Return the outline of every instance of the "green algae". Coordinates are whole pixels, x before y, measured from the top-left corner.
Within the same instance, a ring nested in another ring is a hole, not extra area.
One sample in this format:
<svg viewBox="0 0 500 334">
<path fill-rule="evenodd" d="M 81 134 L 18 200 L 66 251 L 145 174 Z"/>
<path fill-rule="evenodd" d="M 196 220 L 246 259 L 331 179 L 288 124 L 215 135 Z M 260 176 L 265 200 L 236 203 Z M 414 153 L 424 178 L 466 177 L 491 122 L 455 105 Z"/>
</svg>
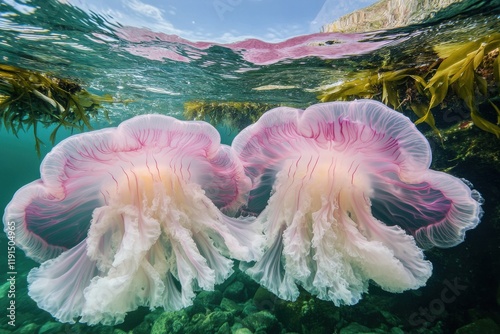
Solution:
<svg viewBox="0 0 500 334">
<path fill-rule="evenodd" d="M 240 130 L 257 121 L 262 114 L 271 109 L 280 106 L 277 104 L 258 102 L 246 102 L 224 101 L 198 101 L 189 101 L 184 104 L 184 118 L 191 120 L 206 120 L 214 126 L 224 124 L 231 128 Z"/>
<path fill-rule="evenodd" d="M 500 34 L 491 34 L 466 43 L 437 45 L 434 49 L 439 58 L 435 63 L 399 69 L 390 69 L 390 64 L 375 71 L 366 70 L 355 73 L 347 80 L 339 84 L 323 89 L 318 96 L 320 101 L 352 100 L 358 98 L 374 98 L 397 110 L 410 109 L 419 117 L 414 124 L 425 122 L 437 133 L 439 133 L 433 112 L 438 106 L 448 104 L 455 98 L 459 98 L 465 105 L 470 113 L 470 117 L 475 126 L 483 130 L 494 134 L 500 138 L 500 110 L 493 101 L 499 94 L 498 86 L 500 82 L 500 63 L 498 55 L 500 44 Z M 479 104 L 489 99 L 497 114 L 495 120 L 489 119 L 480 112 Z"/>
<path fill-rule="evenodd" d="M 11 131 L 15 136 L 20 131 L 24 131 L 32 128 L 35 139 L 35 149 L 39 155 L 42 142 L 38 135 L 39 126 L 47 127 L 53 124 L 57 125 L 50 135 L 50 142 L 55 142 L 57 132 L 61 127 L 77 129 L 81 131 L 85 128 L 91 129 L 90 118 L 95 118 L 101 110 L 107 119 L 107 112 L 102 107 L 102 103 L 112 103 L 116 102 L 111 95 L 99 96 L 88 92 L 77 82 L 72 80 L 20 68 L 8 65 L 0 64 L 0 121 L 7 131 Z"/>
</svg>

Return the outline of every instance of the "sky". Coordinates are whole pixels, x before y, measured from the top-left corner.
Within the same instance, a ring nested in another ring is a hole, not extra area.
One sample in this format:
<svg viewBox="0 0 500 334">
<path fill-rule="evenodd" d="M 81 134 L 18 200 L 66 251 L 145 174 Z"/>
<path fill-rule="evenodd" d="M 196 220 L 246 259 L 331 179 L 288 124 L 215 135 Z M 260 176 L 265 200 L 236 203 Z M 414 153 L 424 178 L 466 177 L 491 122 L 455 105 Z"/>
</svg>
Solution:
<svg viewBox="0 0 500 334">
<path fill-rule="evenodd" d="M 112 22 L 118 22 L 123 25 L 148 28 L 154 31 L 172 34 L 194 41 L 231 42 L 248 38 L 257 38 L 271 42 L 281 41 L 295 36 L 319 32 L 323 24 L 331 22 L 343 15 L 372 4 L 376 0 L 198 0 L 59 0 L 98 14 L 105 17 Z"/>
</svg>

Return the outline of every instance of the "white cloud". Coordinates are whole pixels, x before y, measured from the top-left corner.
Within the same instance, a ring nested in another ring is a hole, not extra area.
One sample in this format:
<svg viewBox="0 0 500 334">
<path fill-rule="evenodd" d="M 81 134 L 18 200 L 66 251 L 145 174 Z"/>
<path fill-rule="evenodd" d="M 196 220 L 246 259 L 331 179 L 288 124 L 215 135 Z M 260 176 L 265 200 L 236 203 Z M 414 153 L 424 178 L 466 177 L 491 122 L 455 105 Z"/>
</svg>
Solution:
<svg viewBox="0 0 500 334">
<path fill-rule="evenodd" d="M 201 19 L 197 20 L 196 12 L 187 14 L 178 10 L 175 1 L 169 2 L 157 0 L 116 0 L 112 1 L 94 0 L 57 0 L 66 1 L 88 12 L 96 13 L 104 16 L 108 22 L 129 26 L 149 29 L 153 31 L 176 35 L 191 41 L 207 41 L 221 43 L 229 43 L 250 38 L 264 39 L 268 42 L 275 42 L 283 40 L 295 35 L 305 34 L 305 30 L 298 25 L 274 24 L 267 30 L 263 27 L 256 26 L 254 30 L 244 32 L 232 29 L 224 29 L 216 24 L 220 22 L 214 23 L 214 29 L 204 27 Z M 243 5 L 248 1 L 261 1 L 259 0 L 222 0 L 234 5 L 239 4 Z M 180 21 L 185 25 L 181 28 L 172 22 Z"/>
<path fill-rule="evenodd" d="M 167 11 L 169 15 L 175 16 L 177 11 L 176 7 L 171 5 L 168 7 L 168 11 Z"/>
<path fill-rule="evenodd" d="M 135 12 L 137 12 L 142 15 L 148 17 L 152 18 L 156 20 L 161 21 L 163 20 L 163 17 L 162 10 L 154 6 L 144 3 L 139 0 L 127 0 L 123 2 L 125 3 L 124 4 Z"/>
</svg>

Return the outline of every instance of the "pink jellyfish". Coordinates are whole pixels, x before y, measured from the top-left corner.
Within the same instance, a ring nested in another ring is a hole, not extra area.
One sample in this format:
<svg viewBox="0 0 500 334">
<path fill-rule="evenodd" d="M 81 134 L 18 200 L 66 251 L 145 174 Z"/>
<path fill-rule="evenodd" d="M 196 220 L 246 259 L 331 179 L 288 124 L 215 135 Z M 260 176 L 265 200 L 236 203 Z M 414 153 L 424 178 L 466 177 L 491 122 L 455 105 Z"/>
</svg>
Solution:
<svg viewBox="0 0 500 334">
<path fill-rule="evenodd" d="M 196 289 L 210 290 L 232 273 L 232 261 L 228 257 L 249 261 L 257 259 L 263 239 L 260 229 L 250 220 L 230 218 L 219 211 L 232 212 L 245 202 L 250 182 L 231 148 L 220 144 L 220 137 L 215 128 L 205 122 L 187 122 L 160 115 L 144 115 L 124 122 L 117 127 L 76 135 L 60 143 L 47 156 L 41 164 L 41 178 L 19 189 L 5 210 L 4 225 L 15 223 L 17 244 L 28 256 L 43 264 L 28 274 L 29 295 L 43 308 L 60 321 L 73 323 L 78 316 L 81 322 L 111 324 L 122 322 L 126 313 L 140 306 L 163 307 L 167 310 L 179 309 L 191 304 Z"/>
<path fill-rule="evenodd" d="M 350 102 L 335 102 L 314 105 L 304 110 L 281 107 L 268 111 L 254 124 L 243 130 L 234 140 L 233 145 L 254 185 L 250 195 L 250 205 L 267 200 L 267 205 L 257 218 L 258 223 L 263 224 L 266 238 L 265 252 L 261 260 L 243 267 L 252 278 L 283 299 L 294 300 L 299 296 L 298 284 L 321 299 L 332 301 L 337 305 L 357 303 L 366 291 L 370 279 L 387 291 L 398 292 L 423 286 L 431 275 L 432 266 L 419 247 L 450 247 L 463 241 L 465 231 L 473 228 L 479 223 L 482 210 L 477 200 L 480 196 L 460 180 L 450 175 L 429 169 L 431 154 L 428 142 L 408 118 L 378 102 L 367 100 Z"/>
</svg>

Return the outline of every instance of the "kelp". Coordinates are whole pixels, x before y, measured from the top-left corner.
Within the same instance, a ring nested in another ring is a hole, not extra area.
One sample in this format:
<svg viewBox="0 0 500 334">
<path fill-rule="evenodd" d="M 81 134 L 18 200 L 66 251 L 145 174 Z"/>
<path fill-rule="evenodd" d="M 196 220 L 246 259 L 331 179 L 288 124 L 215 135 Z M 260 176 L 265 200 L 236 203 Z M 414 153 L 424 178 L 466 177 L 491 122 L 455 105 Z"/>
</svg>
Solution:
<svg viewBox="0 0 500 334">
<path fill-rule="evenodd" d="M 209 122 L 213 125 L 217 125 L 224 124 L 230 128 L 240 130 L 257 121 L 260 116 L 265 112 L 271 109 L 279 106 L 278 104 L 255 102 L 214 101 L 194 100 L 196 101 L 189 101 L 184 104 L 184 118 L 191 120 L 204 120 Z"/>
<path fill-rule="evenodd" d="M 103 102 L 108 103 L 115 102 L 110 95 L 99 96 L 90 93 L 84 89 L 75 81 L 16 67 L 10 65 L 0 64 L 0 120 L 7 131 L 11 131 L 17 136 L 18 132 L 33 129 L 35 140 L 35 149 L 39 155 L 42 142 L 38 135 L 38 129 L 40 125 L 47 127 L 51 125 L 56 125 L 50 136 L 50 141 L 54 143 L 57 132 L 61 127 L 82 130 L 86 127 L 91 129 L 90 119 L 97 116 Z M 106 110 L 103 115 L 107 118 Z"/>
<path fill-rule="evenodd" d="M 432 111 L 436 107 L 442 104 L 451 92 L 463 101 L 470 113 L 471 119 L 475 125 L 481 129 L 492 133 L 500 138 L 500 113 L 498 107 L 490 101 L 498 115 L 497 125 L 486 119 L 479 111 L 477 98 L 478 94 L 482 95 L 484 100 L 488 98 L 488 87 L 494 83 L 498 84 L 500 80 L 500 63 L 498 55 L 500 44 L 500 34 L 492 34 L 464 44 L 451 44 L 436 46 L 435 50 L 440 59 L 433 65 L 393 70 L 388 70 L 383 68 L 376 72 L 372 71 L 363 71 L 356 74 L 350 79 L 335 86 L 324 89 L 318 97 L 322 101 L 349 100 L 357 98 L 375 98 L 397 110 L 404 105 L 408 107 L 419 117 L 415 124 L 426 122 L 439 134 Z"/>
<path fill-rule="evenodd" d="M 435 48 L 439 56 L 445 58 L 427 84 L 426 88 L 430 93 L 431 97 L 427 113 L 420 119 L 417 122 L 425 121 L 430 113 L 430 110 L 442 102 L 445 98 L 451 86 L 456 95 L 462 99 L 471 113 L 471 118 L 475 125 L 485 131 L 491 132 L 500 138 L 500 127 L 496 124 L 492 123 L 484 118 L 479 112 L 475 99 L 476 91 L 487 97 L 487 80 L 477 72 L 478 67 L 480 66 L 487 55 L 493 52 L 498 53 L 493 63 L 493 70 L 495 79 L 498 84 L 499 78 L 499 65 L 498 49 L 500 46 L 500 34 L 494 34 L 476 40 L 454 48 L 453 45 L 443 46 Z"/>
<path fill-rule="evenodd" d="M 404 69 L 388 71 L 364 71 L 356 74 L 356 78 L 330 88 L 324 91 L 318 98 L 323 102 L 340 100 L 341 101 L 351 100 L 357 98 L 375 98 L 394 109 L 399 110 L 403 104 L 407 104 L 419 117 L 423 117 L 426 113 L 426 107 L 421 99 L 416 98 L 412 88 L 422 94 L 424 94 L 425 81 L 421 74 L 422 70 L 415 68 Z M 424 121 L 439 135 L 432 113 Z"/>
</svg>

